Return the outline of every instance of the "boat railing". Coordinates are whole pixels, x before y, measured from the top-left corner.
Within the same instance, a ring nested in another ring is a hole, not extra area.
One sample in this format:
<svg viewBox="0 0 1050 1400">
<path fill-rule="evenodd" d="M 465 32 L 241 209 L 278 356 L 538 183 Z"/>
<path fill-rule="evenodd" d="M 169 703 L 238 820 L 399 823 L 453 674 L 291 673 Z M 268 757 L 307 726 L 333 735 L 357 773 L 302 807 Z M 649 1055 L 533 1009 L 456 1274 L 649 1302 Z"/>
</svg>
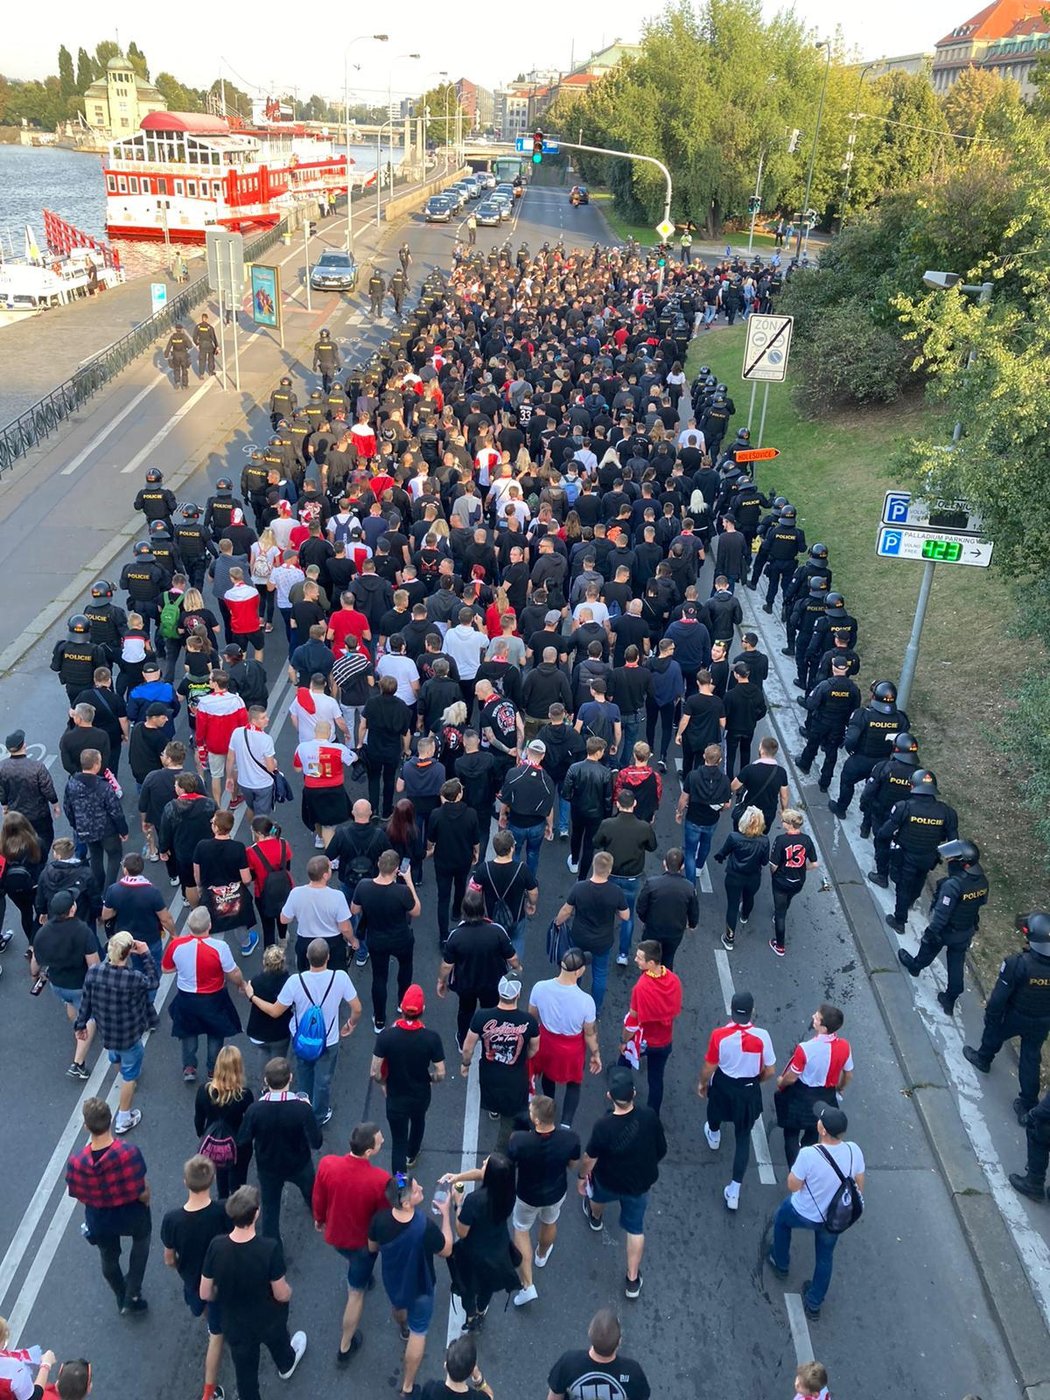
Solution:
<svg viewBox="0 0 1050 1400">
<path fill-rule="evenodd" d="M 63 422 L 79 411 L 85 403 L 160 339 L 170 333 L 176 323 L 187 316 L 209 296 L 207 276 L 190 283 L 169 299 L 164 308 L 141 322 L 129 332 L 80 365 L 73 375 L 0 429 L 0 476 L 58 430 Z M 244 245 L 245 262 L 253 261 L 279 241 L 286 230 L 283 220 Z"/>
</svg>

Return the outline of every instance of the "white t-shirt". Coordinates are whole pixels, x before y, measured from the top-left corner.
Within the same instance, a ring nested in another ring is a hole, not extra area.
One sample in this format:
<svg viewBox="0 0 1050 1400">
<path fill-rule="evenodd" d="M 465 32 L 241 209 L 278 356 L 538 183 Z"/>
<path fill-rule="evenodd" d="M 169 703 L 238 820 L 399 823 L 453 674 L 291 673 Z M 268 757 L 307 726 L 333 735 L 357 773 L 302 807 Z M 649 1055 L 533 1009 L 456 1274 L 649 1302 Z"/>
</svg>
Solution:
<svg viewBox="0 0 1050 1400">
<path fill-rule="evenodd" d="M 350 917 L 349 905 L 341 889 L 329 887 L 322 888 L 305 885 L 295 887 L 289 894 L 282 909 L 282 916 L 290 920 L 295 918 L 297 937 L 308 942 L 316 937 L 331 938 L 339 936 L 339 923 L 349 921 Z"/>
<path fill-rule="evenodd" d="M 474 680 L 482 656 L 488 644 L 488 639 L 485 633 L 481 632 L 470 626 L 464 626 L 457 624 L 446 632 L 444 639 L 444 650 L 456 663 L 461 680 Z"/>
<path fill-rule="evenodd" d="M 536 983 L 530 995 L 530 1004 L 536 1007 L 541 1023 L 548 1031 L 565 1036 L 580 1034 L 585 1024 L 592 1023 L 596 1020 L 596 1005 L 593 997 L 578 986 L 562 984 L 555 978 Z"/>
<path fill-rule="evenodd" d="M 296 723 L 300 744 L 315 740 L 315 727 L 318 722 L 327 721 L 332 725 L 330 740 L 334 743 L 338 741 L 339 732 L 335 721 L 342 719 L 342 711 L 337 699 L 323 692 L 310 691 L 315 708 L 312 714 L 304 710 L 296 699 L 289 708 L 289 717 Z"/>
<path fill-rule="evenodd" d="M 416 702 L 416 694 L 412 687 L 419 681 L 419 673 L 416 663 L 409 657 L 399 654 L 387 653 L 380 657 L 375 668 L 376 677 L 393 676 L 397 683 L 396 695 L 408 706 Z"/>
<path fill-rule="evenodd" d="M 610 617 L 607 605 L 599 600 L 579 602 L 573 610 L 573 619 L 579 624 L 581 611 L 585 608 L 590 609 L 593 622 L 603 626 L 609 622 Z"/>
<path fill-rule="evenodd" d="M 265 791 L 273 785 L 273 775 L 263 764 L 275 755 L 274 741 L 268 734 L 258 729 L 243 726 L 232 731 L 229 747 L 235 763 L 238 784 L 243 788 L 252 791 Z"/>
<path fill-rule="evenodd" d="M 806 1146 L 801 1149 L 791 1170 L 795 1176 L 804 1182 L 802 1190 L 791 1195 L 791 1204 L 800 1216 L 811 1221 L 821 1221 L 825 1219 L 827 1208 L 842 1182 L 817 1146 Z M 865 1171 L 864 1157 L 858 1146 L 849 1140 L 834 1144 L 826 1144 L 825 1149 L 835 1161 L 843 1175 L 856 1177 Z"/>
<path fill-rule="evenodd" d="M 339 1021 L 340 1004 L 356 999 L 356 990 L 348 974 L 342 970 L 325 969 L 308 971 L 290 976 L 279 992 L 276 1000 L 280 1005 L 292 1008 L 291 1032 L 294 1037 L 300 1016 L 305 1015 L 311 1003 L 320 1007 L 325 1021 L 327 1046 L 331 1047 L 337 1044 L 340 1038 Z"/>
</svg>

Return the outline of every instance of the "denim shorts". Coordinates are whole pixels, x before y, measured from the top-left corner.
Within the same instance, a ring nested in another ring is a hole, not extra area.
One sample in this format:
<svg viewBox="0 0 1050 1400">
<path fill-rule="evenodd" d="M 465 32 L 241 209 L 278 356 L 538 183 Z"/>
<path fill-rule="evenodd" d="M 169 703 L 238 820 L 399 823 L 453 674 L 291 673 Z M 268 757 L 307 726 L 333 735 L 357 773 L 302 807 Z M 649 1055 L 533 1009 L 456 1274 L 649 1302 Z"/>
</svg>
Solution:
<svg viewBox="0 0 1050 1400">
<path fill-rule="evenodd" d="M 69 989 L 59 987 L 52 982 L 50 984 L 52 991 L 58 999 L 66 1005 L 72 1007 L 78 1012 L 82 997 L 82 988 L 76 989 Z"/>
<path fill-rule="evenodd" d="M 121 1078 L 126 1082 L 134 1082 L 140 1077 L 144 1056 L 144 1043 L 140 1040 L 130 1047 L 120 1050 L 108 1049 L 108 1058 L 111 1064 L 119 1065 Z"/>
<path fill-rule="evenodd" d="M 593 1199 L 596 1203 L 606 1205 L 618 1201 L 620 1208 L 620 1224 L 625 1233 L 635 1235 L 644 1234 L 644 1218 L 648 1200 L 648 1193 L 637 1195 L 620 1195 L 606 1191 L 595 1182 L 593 1186 Z"/>
<path fill-rule="evenodd" d="M 257 815 L 272 815 L 275 809 L 275 788 L 273 784 L 263 789 L 254 789 L 238 784 L 237 790 L 247 806 Z"/>
<path fill-rule="evenodd" d="M 407 1325 L 410 1333 L 425 1336 L 431 1323 L 435 1301 L 433 1292 L 418 1296 L 407 1308 Z"/>
<path fill-rule="evenodd" d="M 375 1264 L 378 1256 L 366 1247 L 354 1249 L 341 1248 L 337 1251 L 348 1261 L 347 1274 L 347 1283 L 349 1288 L 358 1291 L 364 1291 L 368 1286 L 373 1274 Z"/>
<path fill-rule="evenodd" d="M 213 1300 L 206 1302 L 200 1298 L 199 1293 L 192 1290 L 189 1284 L 184 1282 L 184 1299 L 189 1309 L 194 1317 L 200 1317 L 206 1314 L 209 1336 L 222 1336 L 222 1329 L 220 1306 L 218 1300 Z"/>
</svg>

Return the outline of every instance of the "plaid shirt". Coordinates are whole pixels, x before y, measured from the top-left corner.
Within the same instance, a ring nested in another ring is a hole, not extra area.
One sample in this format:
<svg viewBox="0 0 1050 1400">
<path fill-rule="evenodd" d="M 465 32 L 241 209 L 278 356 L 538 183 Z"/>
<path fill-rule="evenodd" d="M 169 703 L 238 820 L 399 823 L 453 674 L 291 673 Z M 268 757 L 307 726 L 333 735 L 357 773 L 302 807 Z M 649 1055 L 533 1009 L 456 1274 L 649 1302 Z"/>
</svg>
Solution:
<svg viewBox="0 0 1050 1400">
<path fill-rule="evenodd" d="M 151 994 L 159 986 L 159 973 L 149 953 L 142 955 L 148 969 L 144 974 L 127 965 L 119 966 L 104 961 L 87 969 L 80 1007 L 74 1026 L 75 1030 L 83 1029 L 89 1020 L 94 1019 L 104 1047 L 108 1050 L 126 1050 L 133 1046 L 147 1029 L 152 1029 L 158 1021 Z"/>
<path fill-rule="evenodd" d="M 146 1165 L 140 1149 L 132 1144 L 116 1140 L 95 1159 L 90 1143 L 68 1157 L 65 1179 L 68 1194 L 89 1208 L 111 1209 L 136 1203 L 146 1187 Z"/>
</svg>

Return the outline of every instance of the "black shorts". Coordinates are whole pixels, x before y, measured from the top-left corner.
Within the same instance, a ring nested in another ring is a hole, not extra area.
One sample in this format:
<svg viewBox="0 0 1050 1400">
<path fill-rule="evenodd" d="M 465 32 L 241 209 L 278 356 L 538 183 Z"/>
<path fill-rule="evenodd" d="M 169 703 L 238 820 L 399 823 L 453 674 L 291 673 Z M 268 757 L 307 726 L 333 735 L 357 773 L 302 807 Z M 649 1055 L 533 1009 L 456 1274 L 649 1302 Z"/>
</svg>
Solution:
<svg viewBox="0 0 1050 1400">
<path fill-rule="evenodd" d="M 235 634 L 235 641 L 245 649 L 250 645 L 258 650 L 262 650 L 264 646 L 264 641 L 265 635 L 264 631 L 261 627 L 258 631 L 250 634 Z"/>
</svg>

